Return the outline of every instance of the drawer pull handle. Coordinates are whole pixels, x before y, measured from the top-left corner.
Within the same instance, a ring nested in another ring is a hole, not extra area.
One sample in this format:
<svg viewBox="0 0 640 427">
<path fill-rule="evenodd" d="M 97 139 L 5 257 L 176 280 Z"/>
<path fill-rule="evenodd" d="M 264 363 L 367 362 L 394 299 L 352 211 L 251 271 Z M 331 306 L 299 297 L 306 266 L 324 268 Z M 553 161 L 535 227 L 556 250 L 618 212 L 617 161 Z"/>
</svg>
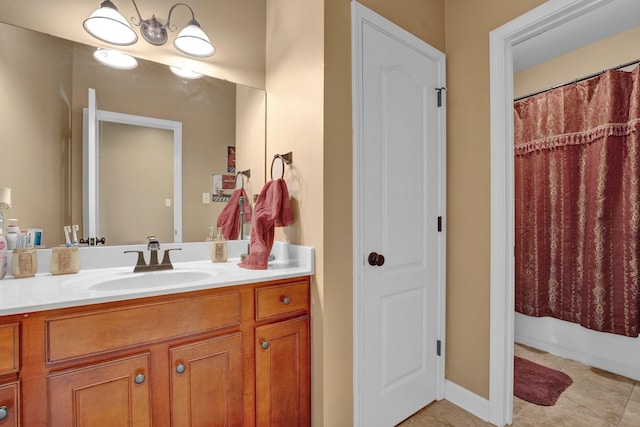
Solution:
<svg viewBox="0 0 640 427">
<path fill-rule="evenodd" d="M 282 295 L 281 300 L 284 305 L 289 305 L 291 301 L 291 298 L 287 296 L 283 296 Z"/>
<path fill-rule="evenodd" d="M 262 349 L 266 349 L 265 350 L 269 348 L 269 342 L 265 340 L 262 340 L 260 344 Z"/>
<path fill-rule="evenodd" d="M 183 363 L 179 363 L 176 367 L 176 372 L 179 374 L 181 374 L 185 372 L 186 371 L 186 367 Z"/>
<path fill-rule="evenodd" d="M 143 384 L 146 378 L 145 375 L 141 372 L 140 372 L 136 374 L 134 378 L 134 382 L 137 384 Z"/>
<path fill-rule="evenodd" d="M 8 417 L 8 407 L 6 406 L 0 406 L 0 421 L 3 420 Z"/>
</svg>

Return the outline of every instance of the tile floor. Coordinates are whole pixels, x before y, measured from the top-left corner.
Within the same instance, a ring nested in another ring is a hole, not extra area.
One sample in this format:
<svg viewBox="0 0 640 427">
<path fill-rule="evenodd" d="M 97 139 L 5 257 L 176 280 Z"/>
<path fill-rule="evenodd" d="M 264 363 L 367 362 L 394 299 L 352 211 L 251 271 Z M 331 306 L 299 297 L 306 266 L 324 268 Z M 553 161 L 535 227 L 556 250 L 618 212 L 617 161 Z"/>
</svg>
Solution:
<svg viewBox="0 0 640 427">
<path fill-rule="evenodd" d="M 575 381 L 563 393 L 554 406 L 549 407 L 539 406 L 514 397 L 513 427 L 640 427 L 640 382 L 594 368 L 535 349 L 518 344 L 514 347 L 516 355 L 557 370 L 567 373 Z M 431 404 L 397 426 L 398 427 L 420 427 L 424 426 L 435 427 L 445 426 L 460 427 L 492 426 L 447 401 L 443 400 Z"/>
</svg>

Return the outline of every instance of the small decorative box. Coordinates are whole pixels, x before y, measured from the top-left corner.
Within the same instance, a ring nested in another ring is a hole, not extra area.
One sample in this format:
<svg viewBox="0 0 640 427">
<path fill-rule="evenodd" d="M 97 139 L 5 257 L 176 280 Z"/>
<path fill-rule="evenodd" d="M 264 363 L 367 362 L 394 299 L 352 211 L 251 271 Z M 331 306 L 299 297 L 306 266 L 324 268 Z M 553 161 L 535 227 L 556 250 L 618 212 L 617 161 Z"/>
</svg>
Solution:
<svg viewBox="0 0 640 427">
<path fill-rule="evenodd" d="M 73 274 L 78 272 L 80 268 L 80 259 L 77 245 L 73 247 L 53 247 L 50 262 L 50 270 L 52 275 Z"/>
<path fill-rule="evenodd" d="M 38 268 L 37 255 L 35 248 L 27 248 L 23 249 L 13 249 L 12 266 L 12 273 L 15 278 L 26 278 L 35 276 Z"/>
</svg>

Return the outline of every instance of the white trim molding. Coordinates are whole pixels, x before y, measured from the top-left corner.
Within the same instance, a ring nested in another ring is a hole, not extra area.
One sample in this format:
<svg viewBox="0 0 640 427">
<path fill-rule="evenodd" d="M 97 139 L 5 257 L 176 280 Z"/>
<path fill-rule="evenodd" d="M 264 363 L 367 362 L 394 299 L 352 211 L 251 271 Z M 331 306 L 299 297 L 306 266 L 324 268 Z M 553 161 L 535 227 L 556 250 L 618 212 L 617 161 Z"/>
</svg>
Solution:
<svg viewBox="0 0 640 427">
<path fill-rule="evenodd" d="M 446 379 L 445 384 L 445 399 L 462 409 L 476 416 L 485 422 L 489 420 L 489 401 L 482 397 Z"/>
<path fill-rule="evenodd" d="M 514 290 L 514 223 L 513 118 L 513 47 L 539 34 L 577 18 L 613 0 L 550 0 L 537 8 L 515 19 L 490 33 L 490 98 L 491 128 L 491 205 L 490 320 L 490 388 L 488 422 L 501 426 L 512 423 L 513 395 Z"/>
</svg>

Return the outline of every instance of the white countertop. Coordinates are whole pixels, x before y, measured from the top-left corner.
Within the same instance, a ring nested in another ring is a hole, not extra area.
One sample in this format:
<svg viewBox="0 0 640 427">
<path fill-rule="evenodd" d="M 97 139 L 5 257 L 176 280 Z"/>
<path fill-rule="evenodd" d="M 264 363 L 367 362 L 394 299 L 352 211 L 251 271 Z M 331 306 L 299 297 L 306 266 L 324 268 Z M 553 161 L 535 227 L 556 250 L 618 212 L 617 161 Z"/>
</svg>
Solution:
<svg viewBox="0 0 640 427">
<path fill-rule="evenodd" d="M 145 257 L 148 262 L 148 253 L 143 246 L 80 248 L 81 269 L 79 273 L 64 275 L 52 275 L 48 272 L 51 250 L 38 250 L 38 273 L 32 278 L 15 279 L 9 276 L 0 281 L 0 315 L 7 315 L 84 305 L 208 289 L 309 275 L 314 273 L 314 248 L 275 242 L 272 253 L 275 257 L 266 270 L 250 270 L 239 267 L 240 255 L 246 248 L 246 241 L 236 242 L 229 241 L 228 245 L 229 259 L 226 263 L 211 263 L 210 258 L 211 243 L 182 243 L 162 245 L 159 255 L 167 248 L 182 248 L 182 251 L 171 251 L 174 270 L 139 273 L 132 273 L 136 258 L 136 254 L 123 254 L 124 250 L 145 250 Z"/>
</svg>

